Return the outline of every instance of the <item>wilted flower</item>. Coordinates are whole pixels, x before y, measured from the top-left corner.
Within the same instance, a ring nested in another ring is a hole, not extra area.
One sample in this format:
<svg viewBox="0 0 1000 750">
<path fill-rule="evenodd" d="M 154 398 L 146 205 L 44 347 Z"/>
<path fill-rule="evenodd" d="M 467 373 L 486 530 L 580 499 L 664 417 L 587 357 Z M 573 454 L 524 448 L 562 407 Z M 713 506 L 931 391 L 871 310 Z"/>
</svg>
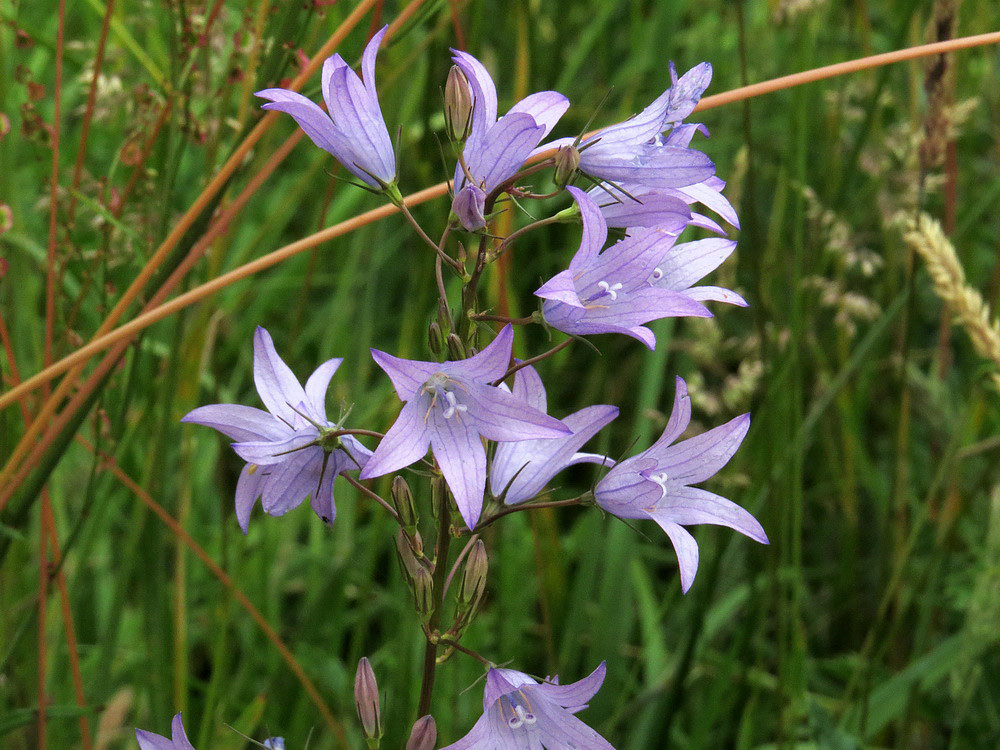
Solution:
<svg viewBox="0 0 1000 750">
<path fill-rule="evenodd" d="M 603 662 L 591 675 L 575 683 L 559 685 L 557 679 L 540 683 L 524 673 L 508 669 L 491 669 L 487 672 L 483 715 L 465 737 L 441 750 L 510 750 L 535 749 L 561 750 L 576 748 L 583 750 L 613 750 L 612 745 L 573 715 L 583 709 L 600 688 L 605 676 L 605 666 Z"/>
<path fill-rule="evenodd" d="M 236 487 L 236 512 L 242 531 L 247 532 L 251 512 L 257 498 L 261 497 L 264 510 L 271 515 L 283 515 L 312 494 L 312 509 L 327 523 L 332 523 L 336 515 L 333 491 L 335 477 L 343 471 L 362 468 L 371 452 L 350 435 L 330 436 L 338 427 L 326 419 L 325 395 L 331 378 L 343 360 L 339 358 L 326 361 L 310 376 L 304 388 L 275 350 L 271 336 L 263 327 L 257 327 L 254 337 L 254 379 L 257 390 L 268 411 L 240 405 L 220 404 L 198 407 L 180 420 L 212 427 L 236 441 L 231 445 L 237 454 L 248 462 L 241 473 Z"/>
<path fill-rule="evenodd" d="M 568 98 L 557 92 L 545 91 L 530 95 L 511 107 L 507 114 L 498 120 L 497 96 L 494 82 L 485 67 L 474 57 L 464 52 L 453 50 L 453 61 L 467 77 L 474 99 L 471 126 L 463 153 L 468 176 L 460 163 L 456 168 L 454 178 L 455 197 L 452 208 L 464 227 L 472 232 L 485 226 L 485 198 L 493 190 L 516 174 L 532 151 L 551 130 L 569 106 Z"/>
<path fill-rule="evenodd" d="M 663 132 L 678 124 L 691 113 L 711 79 L 712 69 L 709 63 L 700 63 L 678 79 L 672 62 L 670 68 L 673 85 L 639 114 L 623 122 L 604 128 L 578 144 L 580 155 L 580 171 L 594 178 L 620 184 L 640 185 L 656 188 L 677 188 L 702 182 L 714 174 L 715 166 L 705 154 L 662 136 Z M 558 139 L 545 147 L 564 146 L 573 139 Z"/>
<path fill-rule="evenodd" d="M 587 407 L 562 419 L 563 424 L 571 430 L 572 434 L 549 439 L 502 443 L 498 446 L 491 466 L 490 477 L 491 491 L 495 497 L 503 496 L 505 503 L 514 504 L 530 499 L 542 491 L 552 478 L 566 467 L 585 462 L 613 465 L 614 462 L 601 455 L 576 452 L 601 429 L 617 417 L 619 410 L 616 406 L 596 405 Z M 530 365 L 519 370 L 515 375 L 513 395 L 529 406 L 543 413 L 547 411 L 546 391 L 537 371 Z"/>
<path fill-rule="evenodd" d="M 513 395 L 489 384 L 504 375 L 508 368 L 513 340 L 513 331 L 510 325 L 504 327 L 492 343 L 472 358 L 441 363 L 400 359 L 377 350 L 371 350 L 375 361 L 389 376 L 400 399 L 405 402 L 398 418 L 377 447 L 361 474 L 363 479 L 384 475 L 410 465 L 424 456 L 430 446 L 463 518 L 471 530 L 477 522 L 481 512 L 486 480 L 486 453 L 481 438 L 499 441 L 515 441 L 562 436 L 570 432 L 561 422 L 527 406 Z"/>
<path fill-rule="evenodd" d="M 640 229 L 601 253 L 607 234 L 607 226 L 596 204 L 580 188 L 568 187 L 580 209 L 583 226 L 581 246 L 570 262 L 569 269 L 556 275 L 536 291 L 535 295 L 544 299 L 543 312 L 546 322 L 553 327 L 570 334 L 622 333 L 642 341 L 651 349 L 655 348 L 655 334 L 643 324 L 664 317 L 686 316 L 711 317 L 711 312 L 697 301 L 679 292 L 651 285 L 650 280 L 676 240 L 676 235 L 664 229 Z"/>
<path fill-rule="evenodd" d="M 768 539 L 759 522 L 745 509 L 726 499 L 705 490 L 689 486 L 706 480 L 718 472 L 736 452 L 749 429 L 750 415 L 745 414 L 702 434 L 671 445 L 689 426 L 691 413 L 690 401 L 685 381 L 678 377 L 673 409 L 663 434 L 650 448 L 617 464 L 597 485 L 594 492 L 596 501 L 603 509 L 622 518 L 655 520 L 670 538 L 678 558 L 682 589 L 686 593 L 692 584 L 698 567 L 699 553 L 696 540 L 683 526 L 706 524 L 727 526 L 761 543 L 768 544 Z"/>
<path fill-rule="evenodd" d="M 374 77 L 375 62 L 380 44 L 387 30 L 387 25 L 372 37 L 365 49 L 362 58 L 362 77 L 358 76 L 337 53 L 324 62 L 322 77 L 322 90 L 328 113 L 309 99 L 295 92 L 280 88 L 272 88 L 256 92 L 256 96 L 271 100 L 263 109 L 283 111 L 291 115 L 316 145 L 332 154 L 346 169 L 375 190 L 384 190 L 396 181 L 396 164 L 391 140 L 380 109 Z"/>
<path fill-rule="evenodd" d="M 136 737 L 141 750 L 194 750 L 186 734 L 182 720 L 182 714 L 178 713 L 173 718 L 171 728 L 171 739 L 162 736 L 145 730 L 136 729 Z"/>
</svg>

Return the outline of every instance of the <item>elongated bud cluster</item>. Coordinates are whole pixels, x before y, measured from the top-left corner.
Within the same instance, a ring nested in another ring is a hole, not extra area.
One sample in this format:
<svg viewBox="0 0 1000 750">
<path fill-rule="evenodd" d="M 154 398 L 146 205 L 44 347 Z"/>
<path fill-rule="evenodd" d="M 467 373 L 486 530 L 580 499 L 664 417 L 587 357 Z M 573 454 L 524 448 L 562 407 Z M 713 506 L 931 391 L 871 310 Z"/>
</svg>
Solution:
<svg viewBox="0 0 1000 750">
<path fill-rule="evenodd" d="M 470 134 L 474 104 L 472 92 L 467 77 L 457 65 L 453 65 L 449 72 L 445 88 L 445 118 L 447 133 L 450 139 L 457 143 L 464 142 Z"/>
<path fill-rule="evenodd" d="M 460 586 L 457 597 L 459 614 L 462 619 L 468 619 L 474 614 L 484 593 L 489 567 L 489 561 L 485 546 L 481 539 L 476 541 L 469 553 L 464 567 Z"/>
<path fill-rule="evenodd" d="M 391 497 L 396 510 L 400 518 L 400 524 L 407 532 L 412 534 L 415 530 L 418 519 L 413 497 L 410 487 L 402 476 L 396 475 L 393 480 L 391 490 Z"/>
<path fill-rule="evenodd" d="M 555 168 L 554 181 L 557 187 L 561 189 L 571 182 L 579 167 L 581 158 L 579 150 L 573 145 L 567 145 L 559 148 L 555 156 Z"/>
<path fill-rule="evenodd" d="M 377 748 L 383 733 L 380 712 L 380 701 L 377 683 L 373 670 L 367 657 L 362 657 L 359 662 L 356 673 L 354 689 L 354 696 L 357 711 L 369 748 Z"/>
<path fill-rule="evenodd" d="M 430 715 L 425 715 L 416 721 L 412 728 L 410 736 L 404 750 L 434 750 L 437 737 L 435 719 Z"/>
</svg>

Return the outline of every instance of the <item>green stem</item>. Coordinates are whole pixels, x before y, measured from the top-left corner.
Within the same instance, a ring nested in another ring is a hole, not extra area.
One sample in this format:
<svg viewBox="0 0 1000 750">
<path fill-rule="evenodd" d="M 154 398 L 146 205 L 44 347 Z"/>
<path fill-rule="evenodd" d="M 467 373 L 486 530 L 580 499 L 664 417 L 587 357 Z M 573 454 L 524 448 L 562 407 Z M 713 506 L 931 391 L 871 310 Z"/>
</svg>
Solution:
<svg viewBox="0 0 1000 750">
<path fill-rule="evenodd" d="M 445 576 L 448 570 L 447 561 L 450 542 L 450 514 L 447 491 L 442 488 L 440 505 L 438 509 L 439 519 L 438 535 L 435 544 L 435 567 L 433 575 L 434 593 L 434 608 L 429 620 L 426 634 L 427 638 L 423 663 L 423 675 L 417 717 L 429 714 L 435 676 L 438 639 L 436 631 L 440 623 L 442 606 L 444 598 L 444 588 Z"/>
</svg>

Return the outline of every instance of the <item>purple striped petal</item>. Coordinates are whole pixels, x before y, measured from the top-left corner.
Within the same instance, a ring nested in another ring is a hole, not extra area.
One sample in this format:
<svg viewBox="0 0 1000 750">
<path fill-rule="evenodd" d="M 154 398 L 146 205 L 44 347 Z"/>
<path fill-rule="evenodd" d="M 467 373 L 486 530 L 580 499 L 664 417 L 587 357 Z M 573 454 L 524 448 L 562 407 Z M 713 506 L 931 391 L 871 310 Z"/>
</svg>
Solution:
<svg viewBox="0 0 1000 750">
<path fill-rule="evenodd" d="M 668 536 L 673 546 L 678 559 L 679 569 L 683 594 L 687 593 L 693 583 L 699 565 L 699 550 L 696 541 L 692 535 L 682 527 L 672 522 L 661 513 L 654 511 L 648 514 L 650 518 L 656 521 Z"/>
<path fill-rule="evenodd" d="M 248 527 L 253 508 L 262 490 L 262 479 L 266 476 L 264 471 L 261 467 L 251 464 L 247 464 L 240 473 L 237 483 L 235 495 L 235 507 L 238 523 L 244 534 L 248 534 Z"/>
<path fill-rule="evenodd" d="M 474 98 L 474 109 L 471 134 L 469 140 L 481 143 L 487 129 L 491 127 L 497 120 L 498 109 L 496 89 L 492 78 L 484 66 L 474 57 L 463 51 L 452 49 L 453 60 L 466 75 L 472 89 Z"/>
<path fill-rule="evenodd" d="M 482 187 L 486 193 L 492 192 L 496 187 L 516 174 L 540 139 L 544 128 L 536 123 L 530 115 L 517 113 L 506 115 L 486 132 L 484 145 L 467 156 L 470 172 L 482 181 Z"/>
<path fill-rule="evenodd" d="M 449 361 L 438 366 L 441 371 L 474 382 L 484 383 L 493 381 L 504 375 L 510 364 L 514 333 L 511 325 L 507 324 L 501 330 L 493 341 L 477 354 L 465 360 Z"/>
<path fill-rule="evenodd" d="M 291 115 L 299 126 L 316 145 L 332 154 L 340 160 L 344 154 L 343 144 L 334 132 L 335 128 L 327 113 L 309 99 L 297 93 L 278 88 L 273 88 L 257 91 L 254 95 L 271 101 L 263 105 L 261 109 L 280 111 Z"/>
<path fill-rule="evenodd" d="M 651 447 L 647 453 L 665 448 L 678 439 L 689 426 L 691 417 L 691 402 L 686 382 L 680 377 L 675 377 L 675 395 L 672 410 L 666 426 L 662 434 Z"/>
<path fill-rule="evenodd" d="M 544 128 L 539 138 L 543 138 L 548 135 L 568 108 L 570 103 L 567 97 L 555 91 L 543 91 L 529 95 L 511 107 L 507 114 L 518 113 L 530 114 L 537 124 Z"/>
<path fill-rule="evenodd" d="M 669 104 L 665 116 L 665 123 L 676 123 L 681 121 L 692 113 L 711 81 L 713 72 L 711 64 L 707 62 L 702 62 L 691 69 L 677 80 L 676 71 L 671 61 L 671 73 L 674 83 L 670 90 Z"/>
<path fill-rule="evenodd" d="M 306 395 L 301 385 L 290 369 L 278 355 L 275 349 L 272 338 L 266 329 L 257 327 L 254 337 L 254 359 L 253 368 L 255 385 L 262 401 L 271 413 L 291 426 L 302 424 L 303 420 L 296 412 L 298 405 L 306 401 Z"/>
<path fill-rule="evenodd" d="M 580 247 L 571 261 L 569 267 L 571 271 L 577 272 L 598 257 L 600 252 L 607 240 L 608 226 L 600 209 L 592 197 L 580 189 L 573 186 L 566 186 L 579 207 L 583 229 Z"/>
<path fill-rule="evenodd" d="M 298 453 L 318 438 L 318 432 L 312 429 L 308 431 L 300 431 L 281 441 L 258 441 L 234 443 L 230 445 L 241 458 L 249 463 L 260 465 L 272 465 L 288 461 L 293 454 Z"/>
<path fill-rule="evenodd" d="M 600 689 L 606 676 L 606 663 L 602 661 L 600 665 L 588 676 L 575 682 L 564 685 L 545 683 L 539 686 L 538 690 L 543 690 L 546 699 L 573 711 L 582 710 L 586 705 Z"/>
<path fill-rule="evenodd" d="M 326 422 L 326 395 L 331 378 L 342 363 L 343 358 L 334 358 L 323 363 L 311 374 L 306 383 L 304 390 L 306 397 L 306 402 L 312 411 L 314 418 L 320 422 Z"/>
<path fill-rule="evenodd" d="M 631 195 L 615 195 L 599 185 L 590 190 L 588 194 L 599 204 L 602 215 L 609 226 L 622 228 L 637 227 L 653 227 L 662 228 L 672 233 L 679 234 L 690 220 L 691 212 L 686 202 L 664 191 L 646 190 L 633 192 L 626 188 Z"/>
<path fill-rule="evenodd" d="M 480 437 L 475 430 L 470 429 L 458 418 L 446 419 L 435 411 L 427 427 L 434 456 L 455 499 L 458 509 L 469 529 L 474 528 L 480 517 L 486 481 L 486 453 Z"/>
<path fill-rule="evenodd" d="M 401 401 L 408 401 L 414 398 L 427 380 L 442 368 L 443 364 L 402 359 L 375 349 L 370 349 L 373 359 L 390 379 Z"/>
<path fill-rule="evenodd" d="M 426 455 L 430 440 L 430 436 L 424 420 L 429 408 L 430 398 L 425 397 L 405 403 L 396 421 L 382 439 L 361 472 L 360 479 L 367 479 L 383 475 L 403 468 L 417 461 Z"/>
<path fill-rule="evenodd" d="M 577 292 L 573 270 L 566 270 L 551 278 L 535 291 L 534 295 L 540 298 L 559 302 L 582 311 L 586 309 Z"/>
<path fill-rule="evenodd" d="M 262 505 L 266 513 L 273 516 L 279 516 L 298 506 L 308 495 L 316 493 L 319 489 L 323 456 L 322 448 L 314 447 L 305 450 L 293 458 L 271 467 L 270 473 L 262 491 Z"/>
<path fill-rule="evenodd" d="M 713 286 L 700 286 L 696 287 L 692 287 L 684 291 L 685 295 L 692 299 L 700 302 L 707 301 L 716 301 L 736 305 L 742 307 L 748 307 L 749 303 L 740 295 L 733 291 L 724 288 Z"/>
<path fill-rule="evenodd" d="M 737 242 L 722 238 L 709 238 L 675 245 L 662 259 L 658 266 L 662 274 L 661 278 L 653 282 L 656 286 L 677 291 L 684 291 L 713 271 L 733 253 Z"/>
<path fill-rule="evenodd" d="M 336 517 L 336 508 L 334 496 L 334 482 L 338 474 L 348 466 L 344 465 L 350 461 L 339 451 L 335 451 L 327 457 L 325 466 L 321 465 L 320 469 L 322 476 L 317 490 L 312 491 L 311 508 L 322 521 L 328 525 L 332 525 Z"/>
<path fill-rule="evenodd" d="M 714 475 L 725 466 L 739 448 L 749 429 L 750 423 L 750 414 L 744 414 L 724 424 L 664 449 L 656 446 L 646 453 L 657 460 L 657 470 L 666 472 L 670 480 L 684 484 L 695 484 L 703 481 Z"/>
<path fill-rule="evenodd" d="M 714 163 L 704 154 L 696 150 L 667 147 L 657 147 L 642 151 L 637 161 L 635 150 L 599 150 L 595 147 L 581 153 L 580 169 L 587 174 L 616 183 L 628 182 L 656 188 L 674 188 L 687 186 L 704 180 L 713 175 L 715 170 Z"/>
<path fill-rule="evenodd" d="M 657 507 L 655 513 L 660 514 L 674 523 L 686 526 L 691 525 L 708 524 L 728 527 L 763 544 L 768 544 L 769 540 L 761 524 L 746 510 L 732 501 L 702 489 L 685 486 L 671 489 L 669 493 Z"/>
<path fill-rule="evenodd" d="M 362 75 L 364 84 L 377 108 L 377 93 L 374 74 L 377 57 L 382 41 L 388 30 L 388 25 L 385 25 L 377 32 L 372 37 L 366 46 L 362 56 Z"/>
<path fill-rule="evenodd" d="M 547 413 L 547 394 L 542 380 L 534 366 L 527 365 L 516 372 L 512 391 L 513 395 L 540 412 Z"/>
<path fill-rule="evenodd" d="M 569 428 L 560 421 L 528 406 L 522 401 L 508 392 L 491 386 L 474 383 L 467 383 L 469 398 L 467 402 L 468 414 L 479 434 L 490 440 L 503 441 L 514 441 L 562 437 L 572 434 Z"/>
<path fill-rule="evenodd" d="M 197 424 L 210 427 L 217 430 L 233 440 L 241 442 L 250 441 L 275 441 L 282 440 L 290 434 L 290 428 L 267 412 L 252 407 L 230 404 L 216 404 L 199 407 L 191 411 L 181 418 L 181 422 Z"/>
</svg>

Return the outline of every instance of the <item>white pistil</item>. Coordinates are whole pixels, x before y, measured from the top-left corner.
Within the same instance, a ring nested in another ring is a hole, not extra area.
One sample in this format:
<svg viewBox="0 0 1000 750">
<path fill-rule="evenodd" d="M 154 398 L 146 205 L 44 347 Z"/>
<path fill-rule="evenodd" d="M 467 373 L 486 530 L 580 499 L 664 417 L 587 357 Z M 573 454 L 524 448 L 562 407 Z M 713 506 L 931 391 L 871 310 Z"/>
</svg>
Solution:
<svg viewBox="0 0 1000 750">
<path fill-rule="evenodd" d="M 662 270 L 659 267 L 655 267 L 652 273 L 652 280 L 656 281 L 660 280 L 664 275 Z"/>
<path fill-rule="evenodd" d="M 623 284 L 619 282 L 612 285 L 605 281 L 599 281 L 598 286 L 601 290 L 604 293 L 611 297 L 612 301 L 616 301 L 618 296 L 617 292 L 623 288 Z"/>
<path fill-rule="evenodd" d="M 448 419 L 455 415 L 456 412 L 463 413 L 468 411 L 468 406 L 461 404 L 459 404 L 453 392 L 445 390 L 444 393 L 445 398 L 448 404 L 443 414 L 446 419 Z"/>
<path fill-rule="evenodd" d="M 662 499 L 666 494 L 667 490 L 666 486 L 669 478 L 666 473 L 660 473 L 649 476 L 650 480 L 659 485 L 661 492 L 660 498 Z"/>
</svg>

